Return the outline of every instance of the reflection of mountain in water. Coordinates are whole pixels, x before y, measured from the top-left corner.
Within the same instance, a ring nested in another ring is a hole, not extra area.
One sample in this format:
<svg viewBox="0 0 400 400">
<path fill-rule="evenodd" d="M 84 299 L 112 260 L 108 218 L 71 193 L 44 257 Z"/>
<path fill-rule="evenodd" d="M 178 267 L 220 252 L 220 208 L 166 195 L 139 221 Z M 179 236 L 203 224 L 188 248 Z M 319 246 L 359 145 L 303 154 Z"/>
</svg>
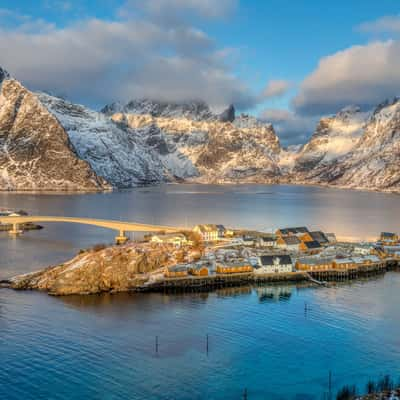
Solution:
<svg viewBox="0 0 400 400">
<path fill-rule="evenodd" d="M 290 299 L 293 290 L 293 286 L 271 286 L 267 287 L 258 287 L 255 289 L 258 296 L 260 302 L 273 301 L 285 301 Z"/>
</svg>

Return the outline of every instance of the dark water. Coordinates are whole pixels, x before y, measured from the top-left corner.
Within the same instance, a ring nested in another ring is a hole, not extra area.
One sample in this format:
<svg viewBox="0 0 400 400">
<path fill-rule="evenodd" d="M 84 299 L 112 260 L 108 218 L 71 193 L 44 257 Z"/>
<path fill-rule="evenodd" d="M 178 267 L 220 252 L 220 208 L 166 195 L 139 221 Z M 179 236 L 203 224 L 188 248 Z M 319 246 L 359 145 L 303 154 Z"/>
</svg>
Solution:
<svg viewBox="0 0 400 400">
<path fill-rule="evenodd" d="M 0 399 L 241 399 L 246 387 L 249 399 L 322 399 L 328 390 L 328 373 L 332 371 L 334 391 L 343 384 L 356 382 L 362 390 L 367 379 L 387 373 L 400 377 L 400 313 L 399 309 L 400 273 L 392 272 L 383 276 L 333 288 L 286 286 L 232 289 L 206 294 L 164 295 L 160 294 L 138 295 L 129 294 L 56 298 L 41 293 L 0 290 Z M 121 193 L 69 196 L 0 195 L 0 206 L 27 209 L 30 213 L 122 219 L 164 224 L 189 224 L 216 220 L 228 225 L 273 229 L 280 225 L 305 224 L 351 236 L 375 235 L 381 230 L 399 230 L 400 198 L 395 195 L 284 186 L 166 186 Z M 112 241 L 114 233 L 103 229 L 63 224 L 48 224 L 43 231 L 27 233 L 14 241 L 4 234 L 0 236 L 0 278 L 61 261 L 73 255 L 78 249 L 95 243 Z M 155 336 L 159 336 L 159 352 L 155 351 Z M 209 352 L 205 351 L 207 333 L 209 337 Z"/>
</svg>

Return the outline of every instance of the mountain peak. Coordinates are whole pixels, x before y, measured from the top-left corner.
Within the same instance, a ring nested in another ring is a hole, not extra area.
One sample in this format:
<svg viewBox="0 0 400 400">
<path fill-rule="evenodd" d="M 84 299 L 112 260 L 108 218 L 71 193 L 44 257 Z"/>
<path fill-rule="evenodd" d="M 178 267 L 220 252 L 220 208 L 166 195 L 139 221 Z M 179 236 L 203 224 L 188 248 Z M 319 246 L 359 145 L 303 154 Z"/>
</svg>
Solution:
<svg viewBox="0 0 400 400">
<path fill-rule="evenodd" d="M 130 101 L 124 105 L 118 102 L 106 106 L 100 111 L 108 115 L 111 115 L 117 112 L 129 114 L 146 114 L 155 117 L 188 118 L 194 120 L 206 120 L 215 119 L 216 117 L 205 102 L 197 100 L 182 102 L 171 102 L 148 99 L 137 99 Z"/>
<path fill-rule="evenodd" d="M 4 70 L 1 66 L 0 69 L 0 84 L 3 80 L 11 78 L 10 77 L 10 75 L 5 69 Z"/>
<path fill-rule="evenodd" d="M 233 122 L 235 119 L 235 109 L 233 105 L 231 103 L 228 108 L 223 111 L 219 116 L 219 120 L 222 122 Z"/>
</svg>

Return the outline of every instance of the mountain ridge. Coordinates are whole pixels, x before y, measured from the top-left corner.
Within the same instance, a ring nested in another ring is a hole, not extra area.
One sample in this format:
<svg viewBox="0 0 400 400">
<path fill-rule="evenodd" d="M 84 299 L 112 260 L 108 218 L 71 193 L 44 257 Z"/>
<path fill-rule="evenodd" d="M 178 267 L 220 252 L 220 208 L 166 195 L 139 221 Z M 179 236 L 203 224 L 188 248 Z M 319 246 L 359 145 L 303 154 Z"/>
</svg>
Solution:
<svg viewBox="0 0 400 400">
<path fill-rule="evenodd" d="M 168 182 L 229 183 L 278 183 L 307 184 L 400 192 L 400 99 L 386 100 L 367 113 L 356 106 L 348 106 L 332 116 L 321 118 L 310 140 L 301 147 L 283 148 L 272 124 L 243 113 L 238 115 L 232 104 L 221 112 L 212 111 L 206 103 L 197 101 L 173 103 L 145 99 L 107 105 L 99 112 L 42 92 L 34 93 L 25 88 L 0 67 L 0 190 L 107 190 L 111 187 L 124 188 Z M 64 153 L 68 169 L 57 171 L 58 159 L 46 156 L 57 151 Z M 14 152 L 10 158 L 9 148 Z M 22 173 L 27 169 L 31 174 Z"/>
</svg>

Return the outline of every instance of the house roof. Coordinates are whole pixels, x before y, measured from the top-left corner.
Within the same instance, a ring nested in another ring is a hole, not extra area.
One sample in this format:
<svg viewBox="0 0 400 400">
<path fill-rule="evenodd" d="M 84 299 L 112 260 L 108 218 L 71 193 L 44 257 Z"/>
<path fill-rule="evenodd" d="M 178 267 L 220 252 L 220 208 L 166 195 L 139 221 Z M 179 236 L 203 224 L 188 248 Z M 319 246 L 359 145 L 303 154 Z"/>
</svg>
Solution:
<svg viewBox="0 0 400 400">
<path fill-rule="evenodd" d="M 276 238 L 274 237 L 264 236 L 260 238 L 265 242 L 272 242 L 276 241 Z"/>
<path fill-rule="evenodd" d="M 327 241 L 333 242 L 331 241 L 336 241 L 336 235 L 333 233 L 325 233 L 325 237 L 329 240 Z"/>
<path fill-rule="evenodd" d="M 204 263 L 205 262 L 201 263 L 200 262 L 198 263 L 192 264 L 190 267 L 191 269 L 196 270 L 200 270 L 204 268 L 209 269 L 209 268 L 208 264 Z"/>
<path fill-rule="evenodd" d="M 178 239 L 185 240 L 186 238 L 187 237 L 183 234 L 179 233 L 170 233 L 168 234 L 157 234 L 152 236 L 152 237 L 156 237 L 162 240 L 174 239 Z"/>
<path fill-rule="evenodd" d="M 218 230 L 225 230 L 227 229 L 223 226 L 225 225 L 217 224 L 216 227 Z"/>
<path fill-rule="evenodd" d="M 282 235 L 297 234 L 305 233 L 309 232 L 308 228 L 306 227 L 291 227 L 289 228 L 285 228 L 279 229 Z"/>
<path fill-rule="evenodd" d="M 381 235 L 381 237 L 393 237 L 398 236 L 394 233 L 388 232 L 382 232 Z"/>
<path fill-rule="evenodd" d="M 249 262 L 227 262 L 220 265 L 223 267 L 231 268 L 238 267 L 244 267 L 251 266 Z"/>
<path fill-rule="evenodd" d="M 318 265 L 331 264 L 334 259 L 334 257 L 302 257 L 298 259 L 299 263 L 303 264 L 312 265 Z"/>
<path fill-rule="evenodd" d="M 321 231 L 313 231 L 308 233 L 310 234 L 310 235 L 314 241 L 318 241 L 320 243 L 325 243 L 329 242 L 329 241 L 325 234 Z"/>
<path fill-rule="evenodd" d="M 183 272 L 187 271 L 189 266 L 186 264 L 175 264 L 177 265 L 169 266 L 168 269 L 171 272 Z"/>
<path fill-rule="evenodd" d="M 296 245 L 300 244 L 301 241 L 300 240 L 297 236 L 286 236 L 282 237 L 282 239 L 285 243 L 287 245 Z"/>
<path fill-rule="evenodd" d="M 200 231 L 201 232 L 213 232 L 218 230 L 218 229 L 217 225 L 213 224 L 198 224 L 200 225 L 196 225 L 195 229 Z"/>
<path fill-rule="evenodd" d="M 304 245 L 308 248 L 306 249 L 316 249 L 321 248 L 321 244 L 318 241 L 314 240 L 313 241 L 305 242 L 304 241 Z"/>
<path fill-rule="evenodd" d="M 336 258 L 335 261 L 337 264 L 347 264 L 352 263 L 350 264 L 354 263 L 354 262 L 352 258 Z"/>
<path fill-rule="evenodd" d="M 283 265 L 292 264 L 292 260 L 290 256 L 285 254 L 281 254 L 283 255 L 268 255 L 260 256 L 260 261 L 262 266 Z"/>
</svg>

